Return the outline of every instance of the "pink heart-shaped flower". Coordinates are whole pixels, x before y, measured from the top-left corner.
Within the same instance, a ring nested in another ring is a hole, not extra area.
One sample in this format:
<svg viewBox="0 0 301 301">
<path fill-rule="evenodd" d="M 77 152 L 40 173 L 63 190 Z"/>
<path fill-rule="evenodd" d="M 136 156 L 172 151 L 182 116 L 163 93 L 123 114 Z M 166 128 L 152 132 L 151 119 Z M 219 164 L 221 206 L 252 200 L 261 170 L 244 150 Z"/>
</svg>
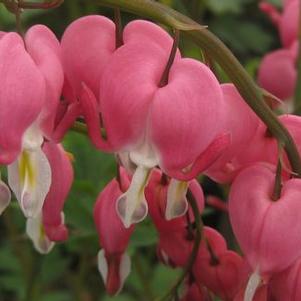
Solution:
<svg viewBox="0 0 301 301">
<path fill-rule="evenodd" d="M 268 165 L 256 164 L 242 171 L 237 177 L 232 185 L 229 197 L 229 211 L 231 223 L 235 234 L 242 249 L 252 268 L 257 271 L 263 276 L 268 276 L 273 273 L 286 269 L 290 265 L 301 255 L 301 238 L 300 234 L 301 220 L 301 203 L 300 199 L 301 179 L 292 179 L 285 182 L 283 184 L 280 198 L 276 201 L 272 201 L 272 197 L 275 180 L 275 174 L 274 167 Z"/>
</svg>

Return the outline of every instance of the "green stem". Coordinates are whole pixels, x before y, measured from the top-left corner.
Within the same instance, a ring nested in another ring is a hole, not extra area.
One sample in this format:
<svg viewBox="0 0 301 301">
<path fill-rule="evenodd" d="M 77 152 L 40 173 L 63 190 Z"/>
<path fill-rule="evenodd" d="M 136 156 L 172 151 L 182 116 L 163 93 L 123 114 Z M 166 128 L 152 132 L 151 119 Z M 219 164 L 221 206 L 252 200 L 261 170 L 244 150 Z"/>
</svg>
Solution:
<svg viewBox="0 0 301 301">
<path fill-rule="evenodd" d="M 299 13 L 299 22 L 298 41 L 299 41 L 298 48 L 297 70 L 297 79 L 295 93 L 294 100 L 294 104 L 295 108 L 294 113 L 298 115 L 301 115 L 301 6 L 300 4 Z"/>
<path fill-rule="evenodd" d="M 176 29 L 174 32 L 174 39 L 170 55 L 167 63 L 163 73 L 161 79 L 159 83 L 159 87 L 163 87 L 167 85 L 169 80 L 169 76 L 170 70 L 174 62 L 176 55 L 178 47 L 180 36 L 180 31 Z"/>
<path fill-rule="evenodd" d="M 196 227 L 195 232 L 195 238 L 194 243 L 191 254 L 186 265 L 183 270 L 179 278 L 173 286 L 163 297 L 158 299 L 158 301 L 170 300 L 175 296 L 177 295 L 178 290 L 183 282 L 187 276 L 191 271 L 197 257 L 198 252 L 202 237 L 202 233 L 203 225 L 198 207 L 197 203 L 195 199 L 190 191 L 188 191 L 187 197 L 188 201 L 193 213 L 194 217 L 195 227 Z"/>
<path fill-rule="evenodd" d="M 281 196 L 282 184 L 282 177 L 281 172 L 282 174 L 282 168 L 281 161 L 279 158 L 276 171 L 275 180 L 274 189 L 273 193 L 272 198 L 273 201 L 277 201 L 280 197 Z"/>
<path fill-rule="evenodd" d="M 123 39 L 123 30 L 121 16 L 120 9 L 116 8 L 114 10 L 115 27 L 115 31 L 116 49 L 117 49 L 123 45 L 124 44 Z"/>
<path fill-rule="evenodd" d="M 247 103 L 252 109 L 267 126 L 270 131 L 282 146 L 283 145 L 293 170 L 299 177 L 301 174 L 301 160 L 296 146 L 291 136 L 285 127 L 279 121 L 277 117 L 263 100 L 261 90 L 227 47 L 213 34 L 200 25 L 189 18 L 172 9 L 154 1 L 148 0 L 97 0 L 99 4 L 112 7 L 118 7 L 129 12 L 152 19 L 174 28 L 184 31 L 194 42 L 208 53 L 210 53 L 211 57 L 219 64 L 229 77 Z"/>
</svg>

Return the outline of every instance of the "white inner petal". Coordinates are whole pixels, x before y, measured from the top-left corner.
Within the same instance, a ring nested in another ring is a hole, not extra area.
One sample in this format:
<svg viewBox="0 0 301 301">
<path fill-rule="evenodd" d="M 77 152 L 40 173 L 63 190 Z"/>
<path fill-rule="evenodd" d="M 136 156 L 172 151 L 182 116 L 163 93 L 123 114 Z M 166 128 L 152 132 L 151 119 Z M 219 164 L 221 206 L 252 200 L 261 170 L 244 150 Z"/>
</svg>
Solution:
<svg viewBox="0 0 301 301">
<path fill-rule="evenodd" d="M 24 215 L 29 218 L 37 217 L 41 211 L 45 199 L 51 184 L 51 168 L 46 156 L 40 148 L 39 148 L 34 151 L 23 151 L 17 160 L 8 166 L 8 178 L 9 184 L 16 196 L 19 202 Z"/>
<path fill-rule="evenodd" d="M 29 151 L 33 151 L 37 149 L 42 145 L 43 141 L 43 136 L 41 131 L 39 127 L 37 122 L 35 122 L 27 129 L 23 136 L 23 146 L 22 148 Z"/>
<path fill-rule="evenodd" d="M 107 261 L 105 257 L 105 253 L 104 249 L 101 249 L 98 253 L 97 257 L 98 265 L 98 269 L 102 277 L 104 284 L 105 285 L 106 285 L 108 273 L 108 265 Z"/>
<path fill-rule="evenodd" d="M 175 179 L 172 179 L 168 187 L 167 196 L 167 201 L 165 215 L 166 220 L 170 220 L 184 215 L 187 212 L 188 208 L 188 203 L 186 197 L 187 192 L 188 188 L 188 182 L 179 181 Z"/>
<path fill-rule="evenodd" d="M 45 232 L 44 229 L 42 221 L 42 215 L 40 214 L 35 218 L 27 219 L 26 228 L 26 232 L 28 236 L 32 241 L 36 250 L 40 253 L 42 254 L 46 254 L 50 252 L 54 246 L 55 244 L 54 242 L 50 241 Z"/>
<path fill-rule="evenodd" d="M 120 196 L 116 203 L 116 208 L 117 212 L 123 223 L 126 228 L 129 228 L 133 223 L 137 223 L 141 221 L 147 216 L 148 208 L 144 193 L 145 186 L 147 185 L 150 173 L 150 169 L 143 166 L 138 166 L 135 171 L 129 188 L 124 194 Z"/>
<path fill-rule="evenodd" d="M 130 152 L 130 160 L 136 164 L 138 167 L 138 165 L 142 165 L 146 167 L 151 168 L 155 167 L 159 162 L 153 149 L 152 148 L 151 144 L 146 141 L 133 151 Z"/>
<path fill-rule="evenodd" d="M 128 254 L 124 253 L 121 258 L 120 267 L 120 287 L 116 295 L 121 291 L 124 285 L 126 278 L 127 278 L 131 271 L 131 260 Z"/>
<path fill-rule="evenodd" d="M 256 293 L 256 291 L 261 282 L 261 278 L 258 272 L 259 271 L 255 271 L 250 277 L 245 291 L 244 297 L 244 301 L 253 301 L 253 299 Z"/>
</svg>

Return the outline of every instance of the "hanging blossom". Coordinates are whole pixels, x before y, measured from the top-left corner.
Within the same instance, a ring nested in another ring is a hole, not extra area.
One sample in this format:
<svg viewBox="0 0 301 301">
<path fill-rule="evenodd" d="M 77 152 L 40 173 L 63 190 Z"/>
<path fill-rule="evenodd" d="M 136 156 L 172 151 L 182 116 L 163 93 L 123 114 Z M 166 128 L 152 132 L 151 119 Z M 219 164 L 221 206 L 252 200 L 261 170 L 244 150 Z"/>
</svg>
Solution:
<svg viewBox="0 0 301 301">
<path fill-rule="evenodd" d="M 297 0 L 283 1 L 283 9 L 280 13 L 272 4 L 262 1 L 260 4 L 261 9 L 268 15 L 279 31 L 280 38 L 283 48 L 275 50 L 265 55 L 259 67 L 258 74 L 258 82 L 262 87 L 273 94 L 277 97 L 284 100 L 290 99 L 294 94 L 297 77 L 297 71 L 296 64 L 297 60 L 299 43 L 298 42 L 298 26 L 300 2 Z"/>
<path fill-rule="evenodd" d="M 62 146 L 51 142 L 46 142 L 43 146 L 43 150 L 50 164 L 52 173 L 51 184 L 50 189 L 47 195 L 41 212 L 37 217 L 28 219 L 27 221 L 26 230 L 27 234 L 32 240 L 37 251 L 43 254 L 49 253 L 56 242 L 66 241 L 68 238 L 68 230 L 64 223 L 64 219 L 63 207 L 72 184 L 74 176 L 73 170 L 70 157 L 65 151 Z"/>
<path fill-rule="evenodd" d="M 119 172 L 119 181 L 113 179 L 104 189 L 99 195 L 95 204 L 94 211 L 94 219 L 99 236 L 99 241 L 102 248 L 98 254 L 98 268 L 105 284 L 106 289 L 109 294 L 112 295 L 118 294 L 122 288 L 126 279 L 130 272 L 131 266 L 130 258 L 126 252 L 130 237 L 134 229 L 134 225 L 127 229 L 124 226 L 117 215 L 116 208 L 116 202 L 122 193 L 128 188 L 130 180 L 124 169 L 122 167 Z"/>
<path fill-rule="evenodd" d="M 23 40 L 17 33 L 3 33 L 0 42 L 0 72 L 3 78 L 3 88 L 0 93 L 0 124 L 2 130 L 0 134 L 0 164 L 8 165 L 8 182 L 19 202 L 24 215 L 30 218 L 38 216 L 42 210 L 42 206 L 51 184 L 51 169 L 48 161 L 41 147 L 45 137 L 50 138 L 53 129 L 57 107 L 61 92 L 63 81 L 63 72 L 60 60 L 60 46 L 54 34 L 45 26 L 37 25 L 29 29 Z"/>
<path fill-rule="evenodd" d="M 144 189 L 148 182 L 151 169 L 158 165 L 169 176 L 173 178 L 170 183 L 168 193 L 175 202 L 166 206 L 170 209 L 169 219 L 185 214 L 187 207 L 187 202 L 185 197 L 188 187 L 187 180 L 192 179 L 214 161 L 228 142 L 229 137 L 222 134 L 219 121 L 224 117 L 220 108 L 223 101 L 223 97 L 218 82 L 210 69 L 200 62 L 190 59 L 182 59 L 179 52 L 175 50 L 175 56 L 168 72 L 168 80 L 165 84 L 160 83 L 165 67 L 170 59 L 170 51 L 173 47 L 173 41 L 161 28 L 151 23 L 143 21 L 132 22 L 125 28 L 123 36 L 124 45 L 116 50 L 109 65 L 105 69 L 100 84 L 100 94 L 99 98 L 103 124 L 106 130 L 108 143 L 118 155 L 123 164 L 134 171 L 130 187 L 119 199 L 117 205 L 117 211 L 126 227 L 143 220 L 147 213 L 147 204 L 144 194 Z"/>
<path fill-rule="evenodd" d="M 282 186 L 281 193 L 278 199 L 274 199 L 273 193 L 275 184 L 275 166 L 264 164 L 255 164 L 243 170 L 237 177 L 232 184 L 229 198 L 229 211 L 231 223 L 236 237 L 248 261 L 254 272 L 250 278 L 245 293 L 244 301 L 251 301 L 261 281 L 267 282 L 273 274 L 280 272 L 289 267 L 301 254 L 301 242 L 299 230 L 298 230 L 301 225 L 301 217 L 299 193 L 301 184 L 301 179 L 296 179 L 282 180 Z"/>
</svg>

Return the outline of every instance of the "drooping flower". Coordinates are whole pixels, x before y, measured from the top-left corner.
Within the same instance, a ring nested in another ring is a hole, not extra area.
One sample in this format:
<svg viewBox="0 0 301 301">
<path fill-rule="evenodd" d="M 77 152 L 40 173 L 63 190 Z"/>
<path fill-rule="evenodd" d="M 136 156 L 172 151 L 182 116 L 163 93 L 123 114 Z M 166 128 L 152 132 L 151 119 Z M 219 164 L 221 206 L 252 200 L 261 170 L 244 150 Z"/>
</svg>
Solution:
<svg viewBox="0 0 301 301">
<path fill-rule="evenodd" d="M 15 53 L 15 57 L 9 59 L 11 67 L 16 61 L 16 57 L 23 61 L 18 62 L 22 68 L 26 69 L 30 74 L 29 76 L 23 74 L 19 80 L 20 90 L 23 94 L 16 93 L 16 88 L 8 83 L 4 85 L 7 90 L 8 100 L 15 95 L 14 99 L 6 105 L 7 109 L 15 111 L 11 113 L 5 109 L 0 111 L 7 115 L 4 120 L 16 118 L 18 120 L 13 126 L 9 125 L 10 130 L 19 131 L 14 133 L 9 130 L 2 131 L 4 137 L 8 134 L 14 138 L 17 146 L 15 154 L 8 167 L 8 181 L 18 200 L 22 210 L 26 217 L 37 217 L 40 213 L 46 196 L 49 190 L 51 182 L 51 171 L 49 163 L 41 148 L 44 138 L 50 138 L 53 130 L 55 115 L 58 105 L 63 83 L 63 72 L 61 64 L 59 42 L 51 31 L 46 26 L 38 25 L 29 29 L 24 38 L 26 49 L 20 47 L 22 39 L 16 34 L 8 33 L 0 41 L 1 44 L 7 37 L 13 37 L 15 43 L 10 47 L 17 47 L 22 54 Z M 15 82 L 16 80 L 15 76 L 11 74 L 10 78 Z M 29 66 L 25 61 L 30 61 L 33 66 Z M 30 115 L 30 122 L 24 123 Z M 36 73 L 36 78 L 31 77 Z M 30 83 L 26 83 L 29 78 Z M 8 125 L 3 127 L 5 129 Z"/>
<path fill-rule="evenodd" d="M 43 254 L 49 253 L 52 249 L 55 242 L 59 242 L 67 240 L 68 236 L 68 231 L 64 223 L 63 206 L 71 187 L 73 179 L 73 171 L 70 159 L 62 146 L 51 142 L 45 142 L 43 146 L 43 152 L 46 156 L 50 164 L 51 170 L 51 184 L 49 192 L 48 192 L 41 212 L 38 216 L 27 220 L 27 234 L 32 240 L 37 251 Z"/>
<path fill-rule="evenodd" d="M 241 172 L 234 181 L 231 188 L 229 199 L 229 211 L 231 223 L 236 237 L 246 257 L 254 272 L 249 281 L 246 294 L 248 297 L 244 300 L 251 300 L 256 288 L 260 283 L 260 278 L 267 279 L 273 274 L 281 271 L 289 267 L 301 254 L 301 241 L 298 229 L 301 222 L 300 201 L 300 193 L 301 183 L 300 179 L 291 179 L 283 182 L 280 198 L 277 200 L 273 200 L 273 194 L 275 182 L 275 169 L 272 165 L 256 164 Z"/>
<path fill-rule="evenodd" d="M 162 172 L 155 168 L 152 173 L 148 186 L 146 187 L 145 194 L 148 204 L 150 216 L 157 229 L 159 235 L 159 239 L 157 251 L 159 258 L 166 264 L 175 267 L 181 267 L 185 265 L 191 253 L 194 242 L 194 232 L 192 228 L 192 224 L 194 221 L 194 217 L 190 207 L 185 216 L 180 216 L 167 221 L 166 215 L 168 204 L 168 190 L 172 180 L 165 183 L 162 179 Z M 188 188 L 191 192 L 197 203 L 200 214 L 204 208 L 204 195 L 201 187 L 196 180 L 193 180 L 188 183 Z"/>
<path fill-rule="evenodd" d="M 126 249 L 131 235 L 134 229 L 133 226 L 127 229 L 124 226 L 120 220 L 116 212 L 116 201 L 123 192 L 121 191 L 129 186 L 129 180 L 125 172 L 121 169 L 120 176 L 120 183 L 115 179 L 112 180 L 99 195 L 94 208 L 94 219 L 99 236 L 99 240 L 102 247 L 98 254 L 98 269 L 102 276 L 107 292 L 111 295 L 118 294 L 122 288 L 125 280 L 130 272 L 131 265 L 130 258 L 126 253 Z"/>
<path fill-rule="evenodd" d="M 279 49 L 265 55 L 260 65 L 258 73 L 258 81 L 261 86 L 266 90 L 273 94 L 277 97 L 283 100 L 289 99 L 293 96 L 296 82 L 297 78 L 296 62 L 296 54 L 294 50 L 288 49 Z"/>
<path fill-rule="evenodd" d="M 124 33 L 125 45 L 116 50 L 110 65 L 106 69 L 101 80 L 100 91 L 100 103 L 104 126 L 106 130 L 109 143 L 116 152 L 128 153 L 129 160 L 137 166 L 129 189 L 120 199 L 118 203 L 118 212 L 126 227 L 143 219 L 147 213 L 147 204 L 143 192 L 148 180 L 151 169 L 159 165 L 163 171 L 177 180 L 174 184 L 176 189 L 181 189 L 184 195 L 188 185 L 182 182 L 191 179 L 208 166 L 219 154 L 220 149 L 225 146 L 225 137 L 217 139 L 221 132 L 218 121 L 223 117 L 220 108 L 223 99 L 219 85 L 211 70 L 201 63 L 191 59 L 181 59 L 179 54 L 175 55 L 174 62 L 170 70 L 168 84 L 160 88 L 160 80 L 169 57 L 172 46 L 172 38 L 166 38 L 159 46 L 156 40 L 147 39 L 141 44 L 141 34 L 132 35 L 128 34 L 130 27 L 126 27 Z"/>
<path fill-rule="evenodd" d="M 247 275 L 244 268 L 244 260 L 236 253 L 227 249 L 227 245 L 225 239 L 215 229 L 206 226 L 203 231 L 203 239 L 193 271 L 197 282 L 202 284 L 215 294 L 224 300 L 233 300 L 245 280 Z"/>
</svg>

